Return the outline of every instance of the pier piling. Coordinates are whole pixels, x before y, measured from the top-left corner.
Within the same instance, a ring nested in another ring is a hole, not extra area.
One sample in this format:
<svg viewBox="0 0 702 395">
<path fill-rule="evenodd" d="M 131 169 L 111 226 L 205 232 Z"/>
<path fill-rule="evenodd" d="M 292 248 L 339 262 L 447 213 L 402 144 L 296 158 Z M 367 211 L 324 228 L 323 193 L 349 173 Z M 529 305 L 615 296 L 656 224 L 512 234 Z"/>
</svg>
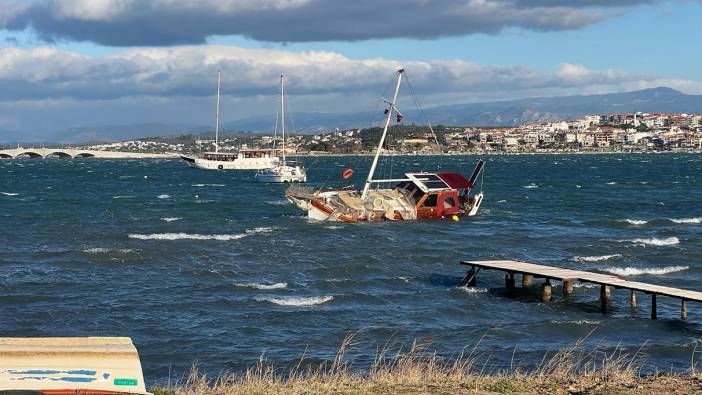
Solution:
<svg viewBox="0 0 702 395">
<path fill-rule="evenodd" d="M 573 292 L 573 282 L 570 280 L 564 280 L 563 283 L 563 292 L 565 296 L 571 295 Z"/>
<path fill-rule="evenodd" d="M 522 273 L 522 287 L 526 288 L 530 286 L 532 284 L 533 280 L 533 276 L 529 274 L 524 273 L 523 275 Z"/>
<path fill-rule="evenodd" d="M 552 296 L 552 286 L 549 279 L 546 279 L 545 283 L 542 286 L 542 300 L 543 302 L 547 302 L 551 300 Z"/>
</svg>

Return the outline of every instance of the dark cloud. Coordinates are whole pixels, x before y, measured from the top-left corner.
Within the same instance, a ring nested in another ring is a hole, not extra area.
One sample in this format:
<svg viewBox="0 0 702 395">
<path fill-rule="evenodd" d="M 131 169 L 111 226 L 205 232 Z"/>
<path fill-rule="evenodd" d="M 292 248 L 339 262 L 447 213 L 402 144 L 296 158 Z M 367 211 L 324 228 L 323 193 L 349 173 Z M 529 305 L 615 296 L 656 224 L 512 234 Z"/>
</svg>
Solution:
<svg viewBox="0 0 702 395">
<path fill-rule="evenodd" d="M 517 28 L 538 31 L 553 31 L 578 29 L 619 14 L 630 7 L 656 2 L 658 0 L 604 0 L 582 1 L 552 0 L 311 0 L 169 0 L 112 0 L 90 1 L 64 0 L 26 1 L 0 0 L 0 6 L 5 5 L 5 10 L 0 9 L 0 26 L 8 30 L 24 30 L 31 27 L 44 41 L 67 40 L 88 41 L 111 46 L 159 46 L 203 43 L 212 35 L 240 35 L 258 40 L 276 42 L 345 41 L 391 38 L 429 39 L 478 33 L 496 34 L 507 28 Z"/>
</svg>

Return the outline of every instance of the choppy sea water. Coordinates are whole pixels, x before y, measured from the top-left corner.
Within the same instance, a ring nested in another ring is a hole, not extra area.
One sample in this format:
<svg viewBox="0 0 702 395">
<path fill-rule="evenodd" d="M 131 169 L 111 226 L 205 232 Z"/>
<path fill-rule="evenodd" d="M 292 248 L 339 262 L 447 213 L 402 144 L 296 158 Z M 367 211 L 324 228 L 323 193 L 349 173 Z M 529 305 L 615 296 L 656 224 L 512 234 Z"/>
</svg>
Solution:
<svg viewBox="0 0 702 395">
<path fill-rule="evenodd" d="M 397 345 L 421 340 L 446 357 L 474 347 L 490 357 L 489 367 L 510 366 L 513 358 L 526 366 L 539 363 L 544 354 L 590 334 L 586 343 L 643 355 L 649 370 L 687 369 L 702 332 L 702 306 L 690 302 L 688 322 L 679 321 L 679 301 L 660 296 L 657 321 L 649 320 L 649 299 L 640 294 L 638 314 L 632 317 L 627 292 L 614 290 L 610 313 L 599 313 L 598 289 L 581 285 L 567 301 L 556 286 L 552 303 L 541 303 L 538 288 L 507 297 L 501 272 L 481 272 L 475 290 L 456 287 L 466 270 L 458 264 L 461 259 L 516 259 L 620 275 L 630 279 L 702 291 L 702 154 L 642 154 L 632 155 L 488 156 L 484 184 L 486 197 L 479 217 L 457 221 L 364 224 L 310 223 L 283 196 L 285 186 L 253 183 L 253 172 L 194 171 L 178 160 L 2 160 L 0 169 L 0 336 L 131 336 L 139 350 L 148 385 L 183 375 L 195 362 L 209 374 L 242 369 L 257 362 L 261 354 L 278 365 L 291 364 L 304 354 L 311 361 L 332 359 L 346 333 L 359 332 L 348 356 L 358 367 L 368 363 L 388 340 Z M 353 182 L 360 185 L 370 159 L 354 157 L 306 158 L 310 181 L 329 186 L 340 186 L 339 172 L 349 166 L 356 170 Z M 459 170 L 469 174 L 477 157 L 397 157 L 379 167 L 380 175 L 401 174 L 403 170 Z"/>
</svg>

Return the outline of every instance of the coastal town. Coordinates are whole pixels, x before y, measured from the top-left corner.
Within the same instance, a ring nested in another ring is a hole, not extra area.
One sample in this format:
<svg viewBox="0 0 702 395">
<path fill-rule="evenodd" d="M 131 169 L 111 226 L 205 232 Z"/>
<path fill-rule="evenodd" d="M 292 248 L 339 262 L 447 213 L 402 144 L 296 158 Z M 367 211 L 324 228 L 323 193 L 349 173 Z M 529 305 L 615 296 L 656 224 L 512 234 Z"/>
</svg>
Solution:
<svg viewBox="0 0 702 395">
<path fill-rule="evenodd" d="M 385 149 L 400 154 L 465 153 L 542 153 L 565 152 L 646 152 L 669 151 L 702 151 L 702 114 L 668 113 L 618 113 L 602 115 L 589 115 L 570 120 L 508 127 L 471 127 L 438 125 L 432 128 L 412 125 L 396 125 L 390 129 Z M 339 130 L 310 134 L 295 134 L 286 138 L 286 149 L 288 153 L 302 155 L 346 154 L 368 154 L 377 143 L 381 130 L 378 126 L 374 128 Z M 114 143 L 85 145 L 84 149 L 139 152 L 184 153 L 214 150 L 214 141 L 207 139 L 207 134 L 147 138 Z M 220 142 L 219 150 L 232 151 L 244 148 L 273 148 L 281 138 L 273 133 L 246 133 L 229 131 Z"/>
</svg>

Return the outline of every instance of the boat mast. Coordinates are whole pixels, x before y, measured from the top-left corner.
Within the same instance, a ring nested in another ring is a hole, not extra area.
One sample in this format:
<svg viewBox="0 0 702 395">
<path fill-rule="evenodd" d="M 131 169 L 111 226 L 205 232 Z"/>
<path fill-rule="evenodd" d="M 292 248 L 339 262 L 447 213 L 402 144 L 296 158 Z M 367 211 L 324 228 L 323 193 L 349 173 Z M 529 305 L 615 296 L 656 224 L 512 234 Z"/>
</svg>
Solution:
<svg viewBox="0 0 702 395">
<path fill-rule="evenodd" d="M 218 139 L 220 123 L 220 98 L 221 76 L 221 72 L 218 70 L 217 90 L 216 111 L 216 116 L 215 139 L 215 152 L 218 152 L 219 146 L 219 139 Z"/>
<path fill-rule="evenodd" d="M 382 148 L 387 132 L 393 112 L 395 109 L 395 104 L 399 90 L 404 69 L 399 69 L 398 74 L 397 81 L 392 100 L 390 103 L 390 108 L 387 115 L 384 128 L 377 149 L 376 153 L 371 166 L 370 171 L 368 176 L 361 196 L 361 200 L 364 200 L 370 188 L 371 184 L 373 180 L 373 177 Z"/>
<path fill-rule="evenodd" d="M 285 165 L 286 158 L 285 155 L 285 116 L 284 93 L 284 76 L 285 75 L 281 74 L 280 84 L 281 94 L 281 123 L 282 145 L 282 165 Z"/>
</svg>

